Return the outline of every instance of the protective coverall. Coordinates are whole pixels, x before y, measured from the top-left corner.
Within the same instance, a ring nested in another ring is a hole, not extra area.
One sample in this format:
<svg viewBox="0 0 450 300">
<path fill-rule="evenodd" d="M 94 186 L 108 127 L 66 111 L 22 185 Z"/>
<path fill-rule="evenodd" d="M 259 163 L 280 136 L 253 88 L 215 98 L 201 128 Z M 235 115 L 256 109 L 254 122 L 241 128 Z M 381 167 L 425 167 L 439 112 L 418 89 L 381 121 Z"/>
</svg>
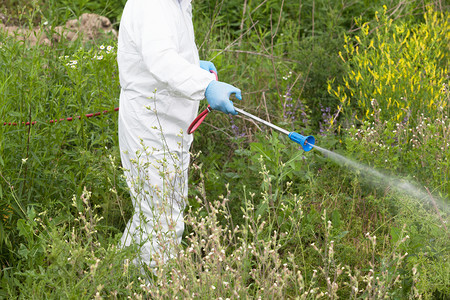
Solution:
<svg viewBox="0 0 450 300">
<path fill-rule="evenodd" d="M 209 84 L 215 79 L 215 75 L 199 67 L 198 51 L 195 43 L 190 0 L 128 0 L 124 9 L 119 30 L 118 51 L 118 63 L 121 88 L 119 118 L 119 141 L 122 164 L 131 194 L 135 211 L 126 228 L 121 241 L 123 246 L 136 245 L 140 246 L 140 256 L 135 262 L 139 263 L 143 262 L 153 267 L 158 259 L 165 261 L 173 255 L 175 246 L 180 243 L 184 228 L 183 211 L 186 198 L 189 160 L 189 150 L 193 138 L 185 132 L 198 112 L 199 100 L 205 99 L 205 92 Z"/>
</svg>

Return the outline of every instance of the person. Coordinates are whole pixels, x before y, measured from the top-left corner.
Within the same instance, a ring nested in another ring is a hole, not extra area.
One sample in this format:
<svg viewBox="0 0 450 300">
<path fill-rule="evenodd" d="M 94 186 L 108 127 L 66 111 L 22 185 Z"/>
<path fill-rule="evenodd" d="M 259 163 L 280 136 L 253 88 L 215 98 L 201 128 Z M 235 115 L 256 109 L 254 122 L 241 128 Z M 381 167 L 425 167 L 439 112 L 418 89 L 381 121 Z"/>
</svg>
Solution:
<svg viewBox="0 0 450 300">
<path fill-rule="evenodd" d="M 199 101 L 206 99 L 212 108 L 228 114 L 237 114 L 229 97 L 233 94 L 241 101 L 241 91 L 232 85 L 218 81 L 212 71 L 218 72 L 212 62 L 200 61 L 194 37 L 191 0 L 128 0 L 124 8 L 119 28 L 117 57 L 121 89 L 119 111 L 119 142 L 122 164 L 134 207 L 134 214 L 128 222 L 121 240 L 122 247 L 136 245 L 139 249 L 139 255 L 134 261 L 137 265 L 142 263 L 154 268 L 157 261 L 165 262 L 175 255 L 176 247 L 180 244 L 184 227 L 183 213 L 187 196 L 189 151 L 193 138 L 186 133 L 188 127 L 198 113 Z"/>
</svg>

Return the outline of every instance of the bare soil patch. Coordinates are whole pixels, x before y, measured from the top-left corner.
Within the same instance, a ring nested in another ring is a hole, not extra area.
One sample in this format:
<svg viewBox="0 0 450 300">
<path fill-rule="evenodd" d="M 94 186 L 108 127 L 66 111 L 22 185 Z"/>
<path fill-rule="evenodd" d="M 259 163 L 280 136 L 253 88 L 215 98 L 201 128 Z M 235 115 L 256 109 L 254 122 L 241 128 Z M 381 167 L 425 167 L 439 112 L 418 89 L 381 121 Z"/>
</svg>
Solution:
<svg viewBox="0 0 450 300">
<path fill-rule="evenodd" d="M 84 13 L 80 18 L 67 21 L 65 25 L 52 28 L 46 26 L 31 28 L 27 28 L 16 26 L 9 26 L 4 24 L 6 21 L 6 17 L 0 14 L 0 30 L 6 31 L 11 36 L 13 36 L 19 40 L 27 41 L 31 45 L 41 44 L 49 45 L 62 40 L 67 40 L 72 41 L 80 38 L 84 41 L 90 41 L 98 39 L 105 36 L 112 36 L 117 37 L 117 32 L 113 27 L 111 21 L 106 17 L 95 14 Z"/>
</svg>

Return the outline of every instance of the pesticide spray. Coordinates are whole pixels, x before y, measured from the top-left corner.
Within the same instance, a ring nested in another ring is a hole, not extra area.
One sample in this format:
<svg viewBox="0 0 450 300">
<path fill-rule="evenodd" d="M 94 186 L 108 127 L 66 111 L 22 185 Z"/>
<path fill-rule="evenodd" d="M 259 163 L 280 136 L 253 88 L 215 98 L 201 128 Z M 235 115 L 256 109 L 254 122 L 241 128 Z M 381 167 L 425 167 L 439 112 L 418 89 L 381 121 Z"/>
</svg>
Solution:
<svg viewBox="0 0 450 300">
<path fill-rule="evenodd" d="M 290 132 L 271 123 L 249 113 L 239 108 L 235 107 L 235 109 L 238 113 L 267 126 L 281 133 L 286 135 L 293 141 L 299 144 L 305 152 L 315 149 L 319 151 L 325 156 L 342 166 L 347 166 L 355 170 L 360 171 L 363 175 L 368 175 L 369 183 L 373 185 L 382 185 L 391 188 L 397 192 L 402 193 L 421 201 L 425 201 L 434 206 L 438 213 L 438 207 L 444 211 L 448 210 L 448 205 L 441 197 L 435 197 L 429 192 L 427 192 L 411 183 L 410 182 L 386 175 L 370 167 L 352 160 L 341 155 L 315 145 L 315 138 L 312 136 L 304 136 L 296 132 Z M 188 133 L 191 134 L 196 130 L 205 119 L 207 114 L 212 111 L 212 110 L 208 104 L 208 108 L 201 113 L 199 115 L 188 128 Z"/>
<path fill-rule="evenodd" d="M 341 155 L 315 145 L 313 147 L 327 157 L 336 163 L 342 166 L 347 166 L 362 173 L 367 176 L 369 182 L 373 185 L 381 183 L 383 185 L 391 188 L 397 192 L 405 194 L 415 199 L 426 202 L 432 205 L 437 209 L 438 207 L 444 211 L 446 211 L 449 207 L 447 203 L 442 198 L 434 196 L 429 192 L 424 191 L 410 182 L 386 175 L 366 165 L 359 163 Z"/>
</svg>

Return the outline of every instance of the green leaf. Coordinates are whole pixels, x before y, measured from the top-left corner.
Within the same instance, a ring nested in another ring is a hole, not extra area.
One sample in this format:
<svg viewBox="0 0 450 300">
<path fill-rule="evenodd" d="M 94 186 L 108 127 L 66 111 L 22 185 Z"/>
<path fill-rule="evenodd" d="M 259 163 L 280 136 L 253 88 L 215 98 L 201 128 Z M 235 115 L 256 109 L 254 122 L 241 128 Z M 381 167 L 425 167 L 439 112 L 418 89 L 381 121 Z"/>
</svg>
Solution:
<svg viewBox="0 0 450 300">
<path fill-rule="evenodd" d="M 256 211 L 255 216 L 259 216 L 259 215 L 263 216 L 267 211 L 269 207 L 268 203 L 266 202 L 268 201 L 264 201 L 260 203 Z"/>
<path fill-rule="evenodd" d="M 26 247 L 25 245 L 21 244 L 20 247 L 19 251 L 18 249 L 18 254 L 25 258 L 28 258 L 28 255 L 30 252 Z"/>
<path fill-rule="evenodd" d="M 286 165 L 291 165 L 294 169 L 295 167 L 295 162 L 304 155 L 304 152 L 302 151 L 298 151 L 298 153 L 296 155 L 286 162 Z"/>
<path fill-rule="evenodd" d="M 34 220 L 36 216 L 36 212 L 34 208 L 35 207 L 31 207 L 27 212 L 28 218 L 33 224 L 35 223 Z"/>
<path fill-rule="evenodd" d="M 339 212 L 340 211 L 334 210 L 331 215 L 331 218 L 332 224 L 334 228 L 339 228 L 341 224 L 341 216 Z"/>
<path fill-rule="evenodd" d="M 341 232 L 337 235 L 332 238 L 337 241 L 338 241 L 347 235 L 349 231 L 343 231 Z"/>
<path fill-rule="evenodd" d="M 31 226 L 23 219 L 19 219 L 17 222 L 17 227 L 19 231 L 19 235 L 22 236 L 23 236 L 27 239 L 31 239 L 33 234 Z"/>
<path fill-rule="evenodd" d="M 8 113 L 9 117 L 10 116 L 19 118 L 22 117 L 22 116 L 23 115 L 18 112 L 11 111 L 9 112 Z"/>
<path fill-rule="evenodd" d="M 252 151 L 245 149 L 237 149 L 236 151 L 235 149 L 235 154 L 239 156 L 250 157 L 252 155 Z"/>
<path fill-rule="evenodd" d="M 3 224 L 4 221 L 2 220 L 0 220 L 0 247 L 3 243 L 3 239 L 4 240 L 6 235 L 5 232 Z"/>
<path fill-rule="evenodd" d="M 228 172 L 224 173 L 225 176 L 232 179 L 239 179 L 241 176 L 239 174 L 232 172 Z"/>
<path fill-rule="evenodd" d="M 264 150 L 262 144 L 260 143 L 252 143 L 251 142 L 250 147 L 252 151 L 256 151 L 263 155 L 263 157 L 264 157 L 271 162 L 273 162 L 273 160 L 272 158 L 267 151 Z"/>
<path fill-rule="evenodd" d="M 392 242 L 393 245 L 398 244 L 396 243 L 400 240 L 401 234 L 401 229 L 400 229 L 396 227 L 391 227 L 390 234 L 391 234 Z"/>
</svg>

